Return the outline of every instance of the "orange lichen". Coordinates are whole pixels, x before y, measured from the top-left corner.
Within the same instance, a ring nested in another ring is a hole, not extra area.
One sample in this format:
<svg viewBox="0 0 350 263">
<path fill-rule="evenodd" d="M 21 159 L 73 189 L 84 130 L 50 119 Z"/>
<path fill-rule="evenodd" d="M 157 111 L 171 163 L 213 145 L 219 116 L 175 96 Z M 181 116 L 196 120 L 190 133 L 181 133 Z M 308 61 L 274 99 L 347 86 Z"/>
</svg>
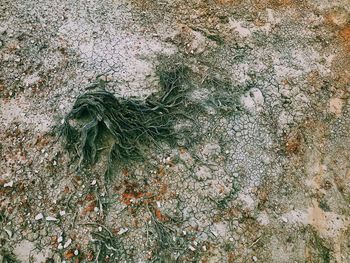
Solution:
<svg viewBox="0 0 350 263">
<path fill-rule="evenodd" d="M 344 45 L 347 51 L 350 51 L 350 25 L 346 26 L 342 29 L 340 30 L 339 34 L 344 43 Z"/>
<path fill-rule="evenodd" d="M 161 221 L 166 221 L 168 219 L 167 216 L 163 215 L 158 208 L 154 208 L 155 215 L 158 220 Z"/>
<path fill-rule="evenodd" d="M 89 203 L 88 204 L 84 209 L 82 213 L 84 215 L 88 214 L 86 213 L 92 213 L 90 212 L 94 211 L 95 207 L 96 207 L 97 203 L 96 201 L 93 201 Z"/>
<path fill-rule="evenodd" d="M 70 250 L 66 251 L 64 257 L 66 258 L 64 259 L 70 260 L 73 256 L 74 258 L 74 252 L 71 248 Z"/>
</svg>

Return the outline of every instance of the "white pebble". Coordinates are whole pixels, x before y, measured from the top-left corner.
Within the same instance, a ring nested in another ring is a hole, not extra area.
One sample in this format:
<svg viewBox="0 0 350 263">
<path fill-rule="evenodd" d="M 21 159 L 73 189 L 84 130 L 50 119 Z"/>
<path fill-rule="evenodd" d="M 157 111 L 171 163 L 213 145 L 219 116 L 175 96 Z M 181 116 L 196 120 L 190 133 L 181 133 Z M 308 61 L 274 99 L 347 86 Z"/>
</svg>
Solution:
<svg viewBox="0 0 350 263">
<path fill-rule="evenodd" d="M 195 251 L 196 249 L 192 246 L 190 244 L 189 248 L 191 251 Z"/>
<path fill-rule="evenodd" d="M 61 236 L 59 236 L 57 240 L 58 243 L 61 243 L 63 241 L 63 237 Z"/>
<path fill-rule="evenodd" d="M 254 262 L 258 262 L 256 261 L 258 260 L 256 256 L 253 256 L 252 258 Z"/>
<path fill-rule="evenodd" d="M 12 236 L 13 235 L 11 230 L 4 228 L 4 229 L 7 234 L 10 239 Z"/>
<path fill-rule="evenodd" d="M 58 219 L 54 217 L 48 216 L 46 218 L 47 221 L 58 221 Z"/>
<path fill-rule="evenodd" d="M 57 245 L 59 246 L 57 247 L 59 250 L 63 249 L 63 247 L 61 243 Z"/>
<path fill-rule="evenodd" d="M 59 212 L 60 216 L 63 216 L 67 213 L 65 211 L 61 211 Z"/>
<path fill-rule="evenodd" d="M 121 235 L 127 232 L 128 230 L 128 228 L 122 228 L 118 231 L 118 235 Z"/>
<path fill-rule="evenodd" d="M 9 182 L 4 184 L 3 186 L 6 187 L 12 187 L 14 182 L 12 181 Z"/>
<path fill-rule="evenodd" d="M 92 187 L 94 185 L 96 185 L 96 180 L 93 180 L 91 183 Z"/>
<path fill-rule="evenodd" d="M 75 249 L 74 254 L 76 257 L 79 253 L 79 251 L 77 250 L 76 251 Z"/>
<path fill-rule="evenodd" d="M 35 216 L 35 220 L 39 220 L 43 219 L 43 215 L 44 214 L 40 213 Z"/>
<path fill-rule="evenodd" d="M 65 248 L 69 247 L 72 242 L 71 238 L 70 240 L 69 238 L 65 243 L 63 247 L 64 248 Z"/>
</svg>

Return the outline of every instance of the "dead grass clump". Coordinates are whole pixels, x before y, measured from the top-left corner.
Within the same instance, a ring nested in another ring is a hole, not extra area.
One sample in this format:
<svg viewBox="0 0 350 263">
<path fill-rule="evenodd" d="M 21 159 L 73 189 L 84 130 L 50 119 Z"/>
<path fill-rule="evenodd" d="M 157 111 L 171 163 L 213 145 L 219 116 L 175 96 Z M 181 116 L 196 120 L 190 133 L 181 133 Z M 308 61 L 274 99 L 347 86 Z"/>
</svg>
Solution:
<svg viewBox="0 0 350 263">
<path fill-rule="evenodd" d="M 159 77 L 160 91 L 144 99 L 117 97 L 102 88 L 80 95 L 75 102 L 72 109 L 66 116 L 60 129 L 60 134 L 64 137 L 67 148 L 72 149 L 80 158 L 80 164 L 84 163 L 93 164 L 96 160 L 98 150 L 101 145 L 101 139 L 106 132 L 111 139 L 109 159 L 111 163 L 120 160 L 131 160 L 143 158 L 145 147 L 150 144 L 156 144 L 160 141 L 165 141 L 170 144 L 174 144 L 177 138 L 177 134 L 174 130 L 174 124 L 180 116 L 185 116 L 186 95 L 188 91 L 188 85 L 186 85 L 189 69 L 182 65 L 176 65 L 165 68 L 158 68 L 157 73 Z"/>
</svg>

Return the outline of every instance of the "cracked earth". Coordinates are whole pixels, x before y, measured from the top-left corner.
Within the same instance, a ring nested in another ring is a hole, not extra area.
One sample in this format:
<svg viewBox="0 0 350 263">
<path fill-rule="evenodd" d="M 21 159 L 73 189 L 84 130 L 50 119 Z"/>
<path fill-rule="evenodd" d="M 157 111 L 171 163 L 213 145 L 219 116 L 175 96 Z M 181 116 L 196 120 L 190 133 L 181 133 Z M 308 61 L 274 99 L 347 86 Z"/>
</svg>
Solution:
<svg viewBox="0 0 350 263">
<path fill-rule="evenodd" d="M 1 0 L 0 5 L 0 220 L 0 262 L 274 262 L 330 262 L 345 263 L 350 262 L 350 26 L 350 3 L 346 0 L 329 1 L 325 0 L 309 1 L 271 0 L 255 1 L 228 0 L 190 1 L 91 0 L 87 1 Z M 105 147 L 98 148 L 98 162 L 80 170 L 77 160 L 63 146 L 57 128 L 76 100 L 97 78 L 105 81 L 107 90 L 116 96 L 145 98 L 160 89 L 157 66 L 184 63 L 190 70 L 191 100 L 200 105 L 201 111 L 195 111 L 192 121 L 177 122 L 177 129 L 185 127 L 189 136 L 172 145 L 147 146 L 145 160 L 113 165 L 112 180 L 106 181 L 104 174 L 108 162 Z"/>
</svg>

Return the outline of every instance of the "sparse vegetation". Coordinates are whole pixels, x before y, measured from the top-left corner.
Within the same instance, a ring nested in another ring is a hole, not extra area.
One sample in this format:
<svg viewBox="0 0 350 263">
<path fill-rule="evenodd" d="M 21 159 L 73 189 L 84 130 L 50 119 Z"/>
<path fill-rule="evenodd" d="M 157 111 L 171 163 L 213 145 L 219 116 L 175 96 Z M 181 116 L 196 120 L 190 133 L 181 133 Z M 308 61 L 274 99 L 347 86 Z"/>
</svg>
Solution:
<svg viewBox="0 0 350 263">
<path fill-rule="evenodd" d="M 0 262 L 3 263 L 19 263 L 19 262 L 13 253 L 7 249 L 3 248 L 0 251 Z"/>
</svg>

